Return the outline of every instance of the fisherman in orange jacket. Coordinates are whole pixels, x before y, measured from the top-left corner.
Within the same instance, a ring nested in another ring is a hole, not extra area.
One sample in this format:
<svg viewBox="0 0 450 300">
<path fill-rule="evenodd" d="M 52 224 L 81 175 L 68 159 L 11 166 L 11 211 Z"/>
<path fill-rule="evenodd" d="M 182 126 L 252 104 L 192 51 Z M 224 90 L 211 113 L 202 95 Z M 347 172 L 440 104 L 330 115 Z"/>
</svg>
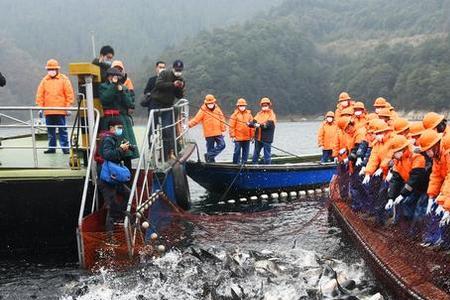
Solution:
<svg viewBox="0 0 450 300">
<path fill-rule="evenodd" d="M 255 146 L 252 161 L 253 165 L 258 162 L 260 153 L 263 148 L 264 154 L 264 164 L 271 164 L 271 149 L 274 136 L 275 127 L 276 121 L 276 116 L 272 108 L 272 104 L 270 99 L 264 96 L 260 101 L 261 110 L 257 114 L 252 121 L 248 124 L 250 128 L 255 128 Z"/>
<path fill-rule="evenodd" d="M 334 118 L 334 114 L 332 111 L 328 111 L 325 117 L 325 119 L 321 124 L 319 128 L 318 135 L 318 145 L 322 150 L 322 156 L 321 161 L 322 163 L 332 161 L 333 150 L 337 142 L 338 135 L 337 134 L 338 128 Z"/>
<path fill-rule="evenodd" d="M 351 97 L 350 96 L 347 92 L 342 92 L 339 94 L 337 108 L 335 112 L 335 119 L 338 120 L 341 116 L 341 112 L 346 108 L 351 107 L 353 106 L 353 102 Z"/>
<path fill-rule="evenodd" d="M 255 131 L 247 125 L 247 124 L 253 120 L 253 118 L 250 110 L 247 109 L 247 101 L 242 98 L 238 99 L 236 104 L 236 108 L 233 114 L 231 115 L 229 123 L 230 125 L 229 131 L 231 140 L 233 141 L 235 146 L 233 156 L 233 164 L 244 164 L 248 161 L 250 141 L 253 137 Z"/>
<path fill-rule="evenodd" d="M 46 64 L 47 74 L 41 81 L 38 87 L 36 97 L 36 104 L 40 107 L 68 107 L 72 105 L 74 98 L 74 92 L 70 80 L 63 74 L 59 73 L 60 67 L 58 62 L 54 59 L 49 59 Z M 48 150 L 44 151 L 45 154 L 56 153 L 56 128 L 58 128 L 60 145 L 64 154 L 69 154 L 69 146 L 66 123 L 66 118 L 67 112 L 64 110 L 44 110 L 47 128 L 48 134 Z"/>
<path fill-rule="evenodd" d="M 223 134 L 226 130 L 225 123 L 225 118 L 223 112 L 217 104 L 216 98 L 213 95 L 209 94 L 205 96 L 204 103 L 200 108 L 198 112 L 193 119 L 190 120 L 188 125 L 191 128 L 202 122 L 203 132 L 206 142 L 207 153 L 205 153 L 205 162 L 215 162 L 215 157 L 223 151 L 225 147 L 225 143 Z"/>
<path fill-rule="evenodd" d="M 438 133 L 442 133 L 443 135 L 447 135 L 448 131 L 447 120 L 446 120 L 444 115 L 441 115 L 434 112 L 428 112 L 424 117 L 422 122 L 425 129 L 433 129 L 437 131 Z"/>
<path fill-rule="evenodd" d="M 388 108 L 389 105 L 386 99 L 382 97 L 378 97 L 374 102 L 373 108 L 374 106 L 375 110 L 376 115 L 377 114 L 384 108 Z"/>
<path fill-rule="evenodd" d="M 412 220 L 415 215 L 416 206 L 420 203 L 426 203 L 426 188 L 428 179 L 425 167 L 426 164 L 424 155 L 417 153 L 413 153 L 411 144 L 405 135 L 395 135 L 392 139 L 390 145 L 390 153 L 393 153 L 393 166 L 390 171 L 392 175 L 389 181 L 388 195 L 389 199 L 385 207 L 386 210 L 389 210 L 395 206 L 397 211 L 394 222 L 398 222 L 402 216 L 408 220 Z"/>
<path fill-rule="evenodd" d="M 418 141 L 420 147 L 420 151 L 433 160 L 433 163 L 427 191 L 428 197 L 428 204 L 426 210 L 428 217 L 426 221 L 427 223 L 423 239 L 423 245 L 427 246 L 439 244 L 441 241 L 441 231 L 438 225 L 443 213 L 443 209 L 444 199 L 440 197 L 438 202 L 436 199 L 440 193 L 441 188 L 447 175 L 447 164 L 444 150 L 441 144 L 442 134 L 432 129 L 426 129 L 421 135 Z"/>
<path fill-rule="evenodd" d="M 365 107 L 363 102 L 361 102 L 359 101 L 355 103 L 353 107 L 354 111 L 354 119 L 355 127 L 358 128 L 365 126 L 367 122 L 366 111 Z"/>
</svg>

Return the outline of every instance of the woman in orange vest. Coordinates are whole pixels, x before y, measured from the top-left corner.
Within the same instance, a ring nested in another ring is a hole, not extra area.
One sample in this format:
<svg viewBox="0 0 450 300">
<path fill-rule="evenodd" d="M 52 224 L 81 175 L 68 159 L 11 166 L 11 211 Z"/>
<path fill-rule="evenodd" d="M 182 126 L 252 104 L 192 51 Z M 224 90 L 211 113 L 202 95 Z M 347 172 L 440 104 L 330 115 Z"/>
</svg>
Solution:
<svg viewBox="0 0 450 300">
<path fill-rule="evenodd" d="M 46 63 L 47 74 L 41 81 L 38 87 L 35 100 L 38 107 L 69 107 L 73 103 L 74 97 L 74 92 L 70 80 L 63 74 L 59 73 L 60 67 L 58 61 L 51 59 Z M 66 123 L 66 118 L 67 112 L 63 110 L 44 110 L 46 125 L 51 126 L 52 127 L 48 127 L 48 150 L 44 151 L 45 154 L 51 154 L 56 152 L 56 128 L 58 128 L 60 145 L 64 154 L 69 154 L 69 144 Z"/>
<path fill-rule="evenodd" d="M 338 136 L 337 135 L 338 128 L 334 118 L 334 112 L 330 111 L 326 114 L 325 119 L 321 124 L 319 128 L 318 135 L 318 146 L 322 148 L 322 156 L 321 161 L 322 163 L 332 161 L 333 155 L 332 157 L 334 147 L 336 146 Z"/>
<path fill-rule="evenodd" d="M 264 96 L 260 101 L 261 110 L 257 114 L 253 120 L 249 122 L 248 126 L 255 129 L 255 146 L 252 161 L 253 164 L 257 164 L 261 150 L 264 149 L 264 164 L 271 164 L 271 149 L 274 136 L 275 126 L 276 120 L 276 116 L 272 109 L 272 104 L 270 99 Z"/>
<path fill-rule="evenodd" d="M 233 164 L 245 164 L 248 160 L 250 141 L 252 138 L 254 133 L 252 128 L 250 128 L 247 124 L 253 120 L 253 118 L 250 110 L 247 109 L 247 103 L 245 99 L 241 98 L 237 99 L 236 108 L 234 112 L 231 116 L 229 121 L 230 127 L 229 129 L 230 137 L 234 143 L 235 146 L 233 156 Z"/>
<path fill-rule="evenodd" d="M 213 95 L 209 94 L 205 96 L 204 103 L 200 108 L 194 118 L 189 121 L 189 127 L 191 128 L 202 122 L 203 132 L 206 142 L 207 153 L 205 153 L 205 162 L 215 162 L 215 157 L 225 149 L 225 143 L 223 134 L 226 130 L 225 124 L 225 118 L 223 112 L 217 104 L 216 98 Z"/>
</svg>

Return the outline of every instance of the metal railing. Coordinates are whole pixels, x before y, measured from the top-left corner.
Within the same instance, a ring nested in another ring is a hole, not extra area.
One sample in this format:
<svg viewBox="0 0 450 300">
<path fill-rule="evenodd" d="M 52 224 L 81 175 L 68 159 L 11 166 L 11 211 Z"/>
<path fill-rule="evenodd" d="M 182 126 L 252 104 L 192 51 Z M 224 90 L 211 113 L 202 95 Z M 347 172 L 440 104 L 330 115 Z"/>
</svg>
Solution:
<svg viewBox="0 0 450 300">
<path fill-rule="evenodd" d="M 131 189 L 130 195 L 127 206 L 127 211 L 124 222 L 124 227 L 129 256 L 133 257 L 136 240 L 137 232 L 140 223 L 139 216 L 143 214 L 144 210 L 151 206 L 156 194 L 152 195 L 151 179 L 148 178 L 150 170 L 166 171 L 170 167 L 166 162 L 167 152 L 171 149 L 165 149 L 164 144 L 164 137 L 168 136 L 164 134 L 164 130 L 171 130 L 173 135 L 169 137 L 173 141 L 169 141 L 174 147 L 174 154 L 177 158 L 179 154 L 178 147 L 182 148 L 185 144 L 185 136 L 188 131 L 189 107 L 188 99 L 180 99 L 173 107 L 150 111 L 144 137 L 141 143 L 141 151 Z M 171 114 L 173 122 L 170 124 L 162 124 L 163 116 L 164 113 Z M 133 212 L 133 201 L 135 201 L 134 211 L 140 213 L 136 215 L 133 226 L 129 217 Z M 143 178 L 142 186 L 138 190 L 138 180 L 140 176 Z"/>
<path fill-rule="evenodd" d="M 46 129 L 51 128 L 65 128 L 69 130 L 73 128 L 73 124 L 59 125 L 48 125 L 40 118 L 36 118 L 35 115 L 40 111 L 44 112 L 49 110 L 83 112 L 84 115 L 87 109 L 79 107 L 46 107 L 24 106 L 0 106 L 0 118 L 2 118 L 2 122 L 0 124 L 0 129 L 4 128 L 9 130 L 12 129 L 25 129 L 27 134 L 29 128 L 29 135 L 31 138 L 31 145 L 21 146 L 23 145 L 2 145 L 0 149 L 28 149 L 32 150 L 33 156 L 33 164 L 35 168 L 39 168 L 38 151 L 39 150 L 49 149 L 49 146 L 38 146 L 37 144 L 36 135 L 40 133 L 46 133 Z M 29 116 L 26 121 L 14 116 L 10 113 L 6 114 L 7 111 Z M 69 150 L 71 147 L 71 141 L 69 141 L 69 146 L 65 147 L 59 146 L 51 147 L 51 149 L 65 149 Z M 80 125 L 79 127 L 87 132 L 88 130 L 88 124 L 84 125 Z M 89 151 L 88 146 L 79 145 L 77 149 L 83 149 Z M 96 111 L 97 119 L 100 113 Z M 5 125 L 5 120 L 8 121 Z"/>
</svg>

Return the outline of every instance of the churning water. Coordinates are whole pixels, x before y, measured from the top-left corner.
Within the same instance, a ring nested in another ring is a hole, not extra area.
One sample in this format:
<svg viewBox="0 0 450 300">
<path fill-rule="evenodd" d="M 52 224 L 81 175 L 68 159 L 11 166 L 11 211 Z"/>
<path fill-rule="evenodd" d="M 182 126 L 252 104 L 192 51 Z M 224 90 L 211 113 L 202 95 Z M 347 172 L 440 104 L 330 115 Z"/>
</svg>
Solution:
<svg viewBox="0 0 450 300">
<path fill-rule="evenodd" d="M 239 208 L 211 207 L 208 197 L 202 188 L 191 181 L 191 193 L 194 204 L 192 214 L 199 216 L 192 224 L 186 244 L 167 252 L 162 258 L 146 261 L 124 272 L 115 272 L 103 268 L 94 275 L 78 269 L 76 265 L 59 265 L 6 261 L 0 262 L 0 299 L 215 299 L 281 299 L 285 300 L 312 299 L 380 299 L 379 292 L 389 298 L 378 284 L 353 245 L 347 242 L 341 231 L 335 224 L 326 207 L 327 197 L 304 198 L 290 202 L 269 204 L 254 211 L 239 212 Z M 274 145 L 293 153 L 302 154 L 317 152 L 315 135 L 318 125 L 317 121 L 300 123 L 278 123 Z M 228 148 L 218 159 L 230 159 L 232 151 L 231 142 L 228 142 Z M 198 141 L 202 141 L 200 130 L 196 128 L 190 133 Z"/>
</svg>

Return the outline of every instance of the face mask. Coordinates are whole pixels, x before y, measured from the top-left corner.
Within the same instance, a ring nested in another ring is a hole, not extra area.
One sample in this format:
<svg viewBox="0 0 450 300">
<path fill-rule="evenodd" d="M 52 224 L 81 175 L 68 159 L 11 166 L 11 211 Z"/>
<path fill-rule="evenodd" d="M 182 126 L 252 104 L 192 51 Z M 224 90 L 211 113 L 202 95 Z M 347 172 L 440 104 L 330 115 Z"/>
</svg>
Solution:
<svg viewBox="0 0 450 300">
<path fill-rule="evenodd" d="M 357 116 L 360 116 L 364 113 L 361 111 L 356 111 L 353 113 Z"/>
<path fill-rule="evenodd" d="M 112 64 L 112 60 L 104 60 L 103 63 L 109 66 L 113 65 Z"/>
<path fill-rule="evenodd" d="M 348 107 L 349 106 L 349 102 L 347 101 L 343 101 L 342 104 L 343 107 Z"/>
<path fill-rule="evenodd" d="M 375 137 L 377 141 L 381 142 L 382 140 L 383 142 L 384 134 L 376 134 L 376 137 Z"/>
<path fill-rule="evenodd" d="M 414 145 L 416 143 L 416 139 L 415 138 L 411 138 L 409 139 L 410 143 Z"/>
<path fill-rule="evenodd" d="M 50 70 L 49 69 L 48 74 L 50 77 L 55 77 L 57 75 L 57 71 L 55 70 Z"/>
<path fill-rule="evenodd" d="M 403 151 L 398 151 L 394 153 L 394 158 L 398 160 L 399 160 L 401 159 L 403 155 Z"/>
<path fill-rule="evenodd" d="M 242 112 L 246 110 L 246 107 L 244 106 L 240 106 L 238 107 L 239 111 L 241 111 Z"/>
<path fill-rule="evenodd" d="M 182 76 L 182 72 L 180 71 L 175 71 L 173 72 L 175 77 L 181 77 Z"/>
<path fill-rule="evenodd" d="M 327 117 L 326 119 L 328 123 L 332 123 L 333 122 L 333 118 L 331 117 Z"/>
<path fill-rule="evenodd" d="M 116 136 L 121 136 L 123 133 L 123 128 L 116 128 L 115 133 Z"/>
<path fill-rule="evenodd" d="M 207 107 L 212 110 L 213 108 L 214 110 L 215 105 L 216 104 L 207 104 Z"/>
<path fill-rule="evenodd" d="M 379 113 L 381 110 L 381 108 L 375 108 L 375 113 L 378 114 L 379 114 Z"/>
<path fill-rule="evenodd" d="M 166 69 L 164 68 L 160 68 L 158 71 L 157 75 L 158 75 L 163 71 Z"/>
<path fill-rule="evenodd" d="M 263 106 L 262 109 L 262 111 L 268 111 L 269 109 L 269 107 L 267 106 Z"/>
</svg>

